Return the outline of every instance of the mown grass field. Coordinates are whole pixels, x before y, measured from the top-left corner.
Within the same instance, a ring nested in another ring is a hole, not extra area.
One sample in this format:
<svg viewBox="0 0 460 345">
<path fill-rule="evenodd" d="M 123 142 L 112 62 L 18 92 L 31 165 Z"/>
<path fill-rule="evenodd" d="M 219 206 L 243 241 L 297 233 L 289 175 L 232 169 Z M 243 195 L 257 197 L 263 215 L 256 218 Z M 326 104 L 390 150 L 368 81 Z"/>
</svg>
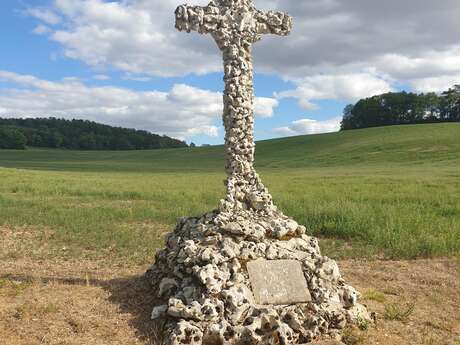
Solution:
<svg viewBox="0 0 460 345">
<path fill-rule="evenodd" d="M 383 258 L 409 258 L 459 255 L 460 251 L 460 123 L 389 127 L 273 140 L 257 143 L 257 167 L 280 208 L 301 223 L 306 224 L 312 234 L 321 237 L 323 250 L 330 256 L 336 258 L 378 257 Z M 0 227 L 10 234 L 20 233 L 23 244 L 5 248 L 0 253 L 0 259 L 24 256 L 40 258 L 59 257 L 109 257 L 114 261 L 144 264 L 151 261 L 156 250 L 161 247 L 164 233 L 171 230 L 178 216 L 198 215 L 215 207 L 224 192 L 223 147 L 127 152 L 83 152 L 50 150 L 0 151 Z"/>
</svg>

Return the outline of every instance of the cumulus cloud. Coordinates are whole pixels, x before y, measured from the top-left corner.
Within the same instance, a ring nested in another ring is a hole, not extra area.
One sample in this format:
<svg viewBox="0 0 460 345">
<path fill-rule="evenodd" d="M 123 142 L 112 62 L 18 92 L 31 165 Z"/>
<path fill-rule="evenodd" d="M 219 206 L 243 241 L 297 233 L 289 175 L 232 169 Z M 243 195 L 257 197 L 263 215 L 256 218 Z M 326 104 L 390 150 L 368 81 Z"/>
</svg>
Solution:
<svg viewBox="0 0 460 345">
<path fill-rule="evenodd" d="M 138 91 L 117 87 L 90 87 L 85 85 L 76 78 L 66 78 L 59 82 L 43 80 L 29 75 L 22 75 L 6 71 L 0 71 L 0 82 L 5 82 L 9 85 L 16 84 L 15 88 L 8 87 L 0 89 L 0 116 L 20 117 L 29 116 L 38 117 L 49 116 L 86 119 L 116 125 L 149 130 L 156 133 L 165 134 L 180 138 L 187 138 L 200 134 L 211 136 L 218 136 L 219 130 L 215 123 L 219 121 L 222 111 L 222 93 L 201 89 L 183 84 L 176 84 L 168 92 L 152 91 Z M 263 99 L 255 101 L 263 105 L 259 110 L 263 117 L 274 111 L 269 106 L 276 106 L 277 100 Z"/>
<path fill-rule="evenodd" d="M 134 75 L 127 73 L 129 74 L 124 75 L 123 78 L 125 80 L 129 80 L 141 82 L 147 82 L 152 80 L 152 78 L 147 76 L 144 76 Z"/>
<path fill-rule="evenodd" d="M 443 51 L 435 51 L 429 50 L 422 55 L 409 57 L 398 54 L 388 54 L 383 56 L 378 60 L 376 65 L 381 69 L 386 71 L 399 80 L 405 80 L 415 91 L 422 92 L 438 92 L 446 90 L 456 84 L 460 83 L 460 44 Z"/>
<path fill-rule="evenodd" d="M 92 66 L 110 65 L 123 71 L 134 74 L 145 74 L 153 76 L 173 76 L 191 73 L 201 74 L 221 70 L 221 59 L 215 45 L 210 37 L 201 37 L 197 34 L 188 36 L 177 32 L 174 28 L 174 12 L 177 2 L 172 0 L 157 1 L 143 0 L 111 2 L 107 2 L 100 0 L 55 0 L 53 8 L 65 18 L 66 25 L 55 29 L 49 37 L 64 47 L 64 55 L 69 58 L 81 60 Z M 202 5 L 207 2 L 201 1 Z"/>
<path fill-rule="evenodd" d="M 439 93 L 440 92 L 445 91 L 456 85 L 460 83 L 460 73 L 455 75 L 444 75 L 437 77 L 420 78 L 412 81 L 412 87 L 418 92 L 435 92 Z"/>
<path fill-rule="evenodd" d="M 434 1 L 430 0 L 392 0 L 382 1 L 356 0 L 272 0 L 256 2 L 258 7 L 264 10 L 276 9 L 289 12 L 294 18 L 294 29 L 290 36 L 281 38 L 268 36 L 254 46 L 257 72 L 278 74 L 297 85 L 289 97 L 297 97 L 304 108 L 310 109 L 314 107 L 314 100 L 334 98 L 351 100 L 390 90 L 392 85 L 410 85 L 416 90 L 436 90 L 446 81 L 458 84 L 460 47 L 458 43 L 460 8 L 457 0 Z M 92 66 L 111 66 L 137 78 L 146 78 L 150 76 L 179 76 L 192 73 L 199 74 L 222 71 L 221 55 L 211 37 L 194 34 L 178 33 L 174 28 L 174 10 L 177 5 L 177 0 L 152 1 L 148 0 L 112 1 L 95 0 L 55 0 L 49 8 L 29 9 L 28 14 L 54 26 L 48 37 L 61 44 L 65 56 L 83 61 Z M 210 0 L 193 0 L 198 5 L 206 5 Z"/>
<path fill-rule="evenodd" d="M 255 113 L 259 116 L 268 118 L 273 116 L 274 112 L 274 108 L 276 108 L 279 104 L 277 100 L 273 98 L 261 97 L 259 97 L 255 99 Z"/>
<path fill-rule="evenodd" d="M 43 8 L 30 8 L 25 11 L 26 16 L 27 15 L 33 17 L 51 25 L 55 25 L 61 22 L 61 18 L 53 11 L 49 9 Z"/>
<path fill-rule="evenodd" d="M 39 25 L 35 27 L 32 32 L 35 34 L 39 35 L 43 35 L 48 33 L 51 32 L 51 29 L 48 27 L 44 25 Z"/>
<path fill-rule="evenodd" d="M 78 118 L 92 120 L 110 124 L 149 130 L 156 133 L 165 134 L 180 138 L 185 138 L 199 134 L 214 136 L 218 135 L 218 128 L 214 125 L 221 112 L 221 94 L 181 84 L 174 85 L 169 92 L 161 92 L 157 91 L 143 92 L 114 87 L 89 87 L 77 81 L 66 80 L 59 82 L 53 82 L 39 79 L 32 76 L 22 75 L 4 71 L 0 71 L 0 80 L 17 84 L 21 88 L 1 89 L 0 94 L 0 103 L 2 107 L 0 115 L 5 116 L 51 116 L 69 118 Z"/>
<path fill-rule="evenodd" d="M 326 68 L 344 66 L 360 62 L 367 65 L 372 64 L 379 58 L 387 54 L 397 53 L 407 57 L 420 57 L 431 51 L 446 51 L 458 44 L 457 33 L 460 29 L 459 15 L 460 9 L 456 0 L 435 1 L 427 0 L 407 0 L 403 2 L 396 0 L 379 1 L 357 0 L 352 1 L 342 0 L 327 1 L 309 0 L 300 1 L 292 0 L 277 0 L 269 4 L 258 3 L 258 6 L 267 9 L 271 6 L 288 11 L 294 16 L 295 24 L 292 34 L 286 39 L 271 39 L 263 41 L 256 49 L 265 56 L 263 62 L 267 68 L 293 76 L 299 73 L 309 73 L 322 71 Z M 275 43 L 278 48 L 273 50 Z M 264 58 L 261 54 L 257 58 Z"/>
<path fill-rule="evenodd" d="M 105 81 L 105 80 L 109 80 L 110 78 L 109 76 L 102 74 L 96 74 L 98 75 L 94 75 L 93 79 Z"/>
<path fill-rule="evenodd" d="M 387 92 L 392 90 L 390 82 L 379 76 L 369 73 L 358 73 L 354 74 L 318 75 L 295 80 L 298 86 L 295 90 L 283 91 L 276 96 L 280 99 L 290 97 L 297 98 L 301 107 L 305 109 L 314 109 L 318 107 L 313 103 L 314 100 L 335 99 L 333 100 L 355 101 L 366 96 Z"/>
<path fill-rule="evenodd" d="M 456 72 L 460 72 L 460 44 L 443 51 L 435 51 L 429 50 L 422 54 L 417 56 L 406 56 L 399 54 L 387 54 L 378 59 L 376 64 L 379 68 L 396 77 L 403 79 L 410 79 L 417 78 L 421 76 L 426 77 L 432 77 Z"/>
<path fill-rule="evenodd" d="M 288 126 L 276 128 L 272 131 L 276 134 L 283 136 L 290 136 L 310 134 L 314 134 L 335 132 L 339 131 L 340 127 L 341 117 L 336 117 L 331 119 L 323 121 L 319 121 L 310 119 L 303 119 L 294 121 Z"/>
</svg>

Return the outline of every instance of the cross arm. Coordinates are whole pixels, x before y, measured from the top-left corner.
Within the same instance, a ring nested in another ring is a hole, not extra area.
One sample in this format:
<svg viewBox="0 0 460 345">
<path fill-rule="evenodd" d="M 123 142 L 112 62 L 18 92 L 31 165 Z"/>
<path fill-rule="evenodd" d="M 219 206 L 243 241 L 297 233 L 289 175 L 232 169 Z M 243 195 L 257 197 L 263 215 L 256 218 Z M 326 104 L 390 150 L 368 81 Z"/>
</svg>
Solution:
<svg viewBox="0 0 460 345">
<path fill-rule="evenodd" d="M 292 17 L 285 13 L 281 12 L 269 11 L 267 12 L 257 11 L 256 20 L 257 18 L 257 32 L 259 35 L 266 34 L 273 34 L 282 36 L 286 36 L 291 32 L 293 23 Z"/>
<path fill-rule="evenodd" d="M 175 10 L 176 22 L 176 28 L 180 31 L 196 31 L 203 34 L 210 33 L 217 30 L 222 21 L 222 16 L 219 7 L 215 6 L 211 3 L 210 5 L 204 7 L 198 6 L 181 5 Z"/>
</svg>

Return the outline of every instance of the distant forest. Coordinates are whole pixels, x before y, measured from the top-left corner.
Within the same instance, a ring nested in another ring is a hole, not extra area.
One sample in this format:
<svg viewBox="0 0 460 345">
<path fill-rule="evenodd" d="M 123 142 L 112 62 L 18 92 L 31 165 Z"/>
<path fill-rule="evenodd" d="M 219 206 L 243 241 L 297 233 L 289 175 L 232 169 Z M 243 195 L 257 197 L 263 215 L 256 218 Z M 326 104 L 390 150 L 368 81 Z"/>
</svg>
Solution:
<svg viewBox="0 0 460 345">
<path fill-rule="evenodd" d="M 394 125 L 445 122 L 460 122 L 460 85 L 457 85 L 439 95 L 435 93 L 416 94 L 404 92 L 383 94 L 360 100 L 354 105 L 349 105 L 345 107 L 343 120 L 341 124 L 342 130 Z"/>
<path fill-rule="evenodd" d="M 0 149 L 25 149 L 28 147 L 51 148 L 56 148 L 80 150 L 136 150 L 170 148 L 188 147 L 185 142 L 165 136 L 156 135 L 147 131 L 114 127 L 84 120 L 70 120 L 51 118 L 21 119 L 6 119 L 0 118 Z"/>
</svg>

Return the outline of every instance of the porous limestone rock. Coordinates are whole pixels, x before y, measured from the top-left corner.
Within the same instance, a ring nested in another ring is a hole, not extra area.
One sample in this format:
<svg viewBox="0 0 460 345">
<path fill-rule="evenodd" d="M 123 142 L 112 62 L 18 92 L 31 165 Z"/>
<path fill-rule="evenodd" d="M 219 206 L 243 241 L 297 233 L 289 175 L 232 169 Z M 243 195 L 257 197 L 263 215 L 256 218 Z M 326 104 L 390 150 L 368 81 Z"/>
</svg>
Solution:
<svg viewBox="0 0 460 345">
<path fill-rule="evenodd" d="M 225 87 L 223 120 L 226 132 L 225 145 L 227 179 L 225 183 L 227 192 L 218 209 L 200 217 L 180 218 L 176 229 L 166 238 L 166 248 L 157 253 L 155 262 L 147 274 L 161 303 L 152 311 L 152 318 L 165 320 L 166 345 L 261 344 L 306 344 L 319 336 L 330 335 L 333 339 L 348 323 L 370 318 L 366 308 L 358 303 L 359 293 L 345 283 L 335 262 L 321 255 L 317 239 L 307 235 L 306 228 L 283 214 L 273 203 L 272 198 L 254 169 L 254 109 L 252 45 L 265 34 L 288 35 L 292 27 L 292 18 L 284 13 L 258 11 L 251 0 L 213 0 L 205 7 L 182 5 L 176 9 L 176 29 L 211 34 L 223 54 Z M 303 303 L 257 305 L 255 301 L 247 267 L 249 262 L 259 260 L 293 260 L 298 262 L 306 282 L 305 295 L 311 296 L 311 300 Z"/>
<path fill-rule="evenodd" d="M 269 236 L 257 241 L 246 239 L 244 235 L 228 237 L 226 230 L 216 225 L 216 220 L 220 211 L 217 210 L 202 217 L 181 220 L 174 232 L 168 235 L 166 248 L 157 254 L 155 263 L 147 274 L 159 297 L 165 303 L 155 308 L 151 318 L 166 318 L 169 335 L 166 343 L 171 345 L 188 344 L 277 344 L 275 339 L 283 339 L 284 344 L 307 343 L 322 335 L 329 335 L 335 338 L 340 330 L 344 328 L 348 322 L 356 322 L 370 318 L 366 308 L 358 303 L 359 293 L 350 286 L 346 285 L 335 262 L 321 255 L 317 240 L 306 235 L 282 240 Z M 275 304 L 261 305 L 256 304 L 247 268 L 248 263 L 258 259 L 271 260 L 294 260 L 300 263 L 311 299 L 311 302 L 282 305 Z M 185 259 L 183 254 L 189 252 L 193 255 Z"/>
</svg>

